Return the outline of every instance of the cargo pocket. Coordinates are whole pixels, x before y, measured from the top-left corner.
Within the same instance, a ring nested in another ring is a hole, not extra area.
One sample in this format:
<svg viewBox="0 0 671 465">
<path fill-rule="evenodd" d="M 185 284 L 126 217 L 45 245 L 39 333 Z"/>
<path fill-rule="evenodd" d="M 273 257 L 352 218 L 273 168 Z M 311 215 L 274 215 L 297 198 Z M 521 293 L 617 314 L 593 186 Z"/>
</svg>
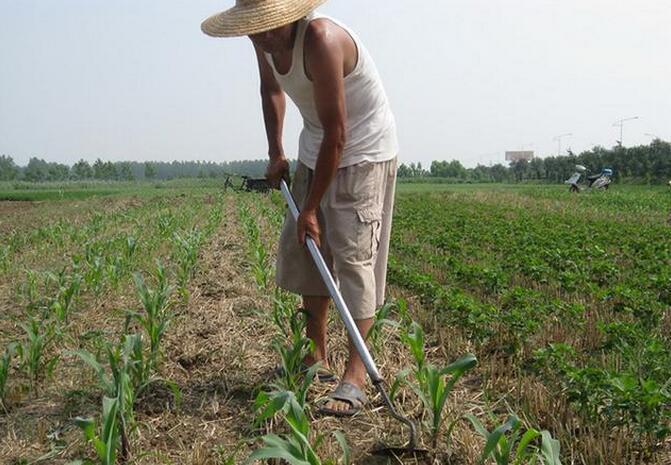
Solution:
<svg viewBox="0 0 671 465">
<path fill-rule="evenodd" d="M 357 215 L 359 222 L 359 226 L 358 243 L 359 249 L 357 254 L 357 258 L 364 261 L 370 260 L 374 257 L 378 250 L 380 242 L 381 226 L 382 213 L 381 209 L 369 208 L 357 209 Z"/>
</svg>

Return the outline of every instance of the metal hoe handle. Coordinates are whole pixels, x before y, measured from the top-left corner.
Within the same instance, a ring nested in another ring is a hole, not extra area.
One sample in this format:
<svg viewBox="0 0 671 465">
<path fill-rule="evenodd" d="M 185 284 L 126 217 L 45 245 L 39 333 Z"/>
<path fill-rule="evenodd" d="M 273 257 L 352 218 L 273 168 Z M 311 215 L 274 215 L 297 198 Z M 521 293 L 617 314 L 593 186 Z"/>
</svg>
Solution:
<svg viewBox="0 0 671 465">
<path fill-rule="evenodd" d="M 383 378 L 381 377 L 366 345 L 345 302 L 340 293 L 334 279 L 313 238 L 308 235 L 306 238 L 306 244 L 316 266 L 330 294 L 351 339 L 355 347 L 363 362 L 367 372 L 372 381 L 376 385 L 383 382 Z M 295 221 L 297 221 L 300 212 L 286 182 L 283 178 L 280 182 L 280 188 Z"/>
</svg>

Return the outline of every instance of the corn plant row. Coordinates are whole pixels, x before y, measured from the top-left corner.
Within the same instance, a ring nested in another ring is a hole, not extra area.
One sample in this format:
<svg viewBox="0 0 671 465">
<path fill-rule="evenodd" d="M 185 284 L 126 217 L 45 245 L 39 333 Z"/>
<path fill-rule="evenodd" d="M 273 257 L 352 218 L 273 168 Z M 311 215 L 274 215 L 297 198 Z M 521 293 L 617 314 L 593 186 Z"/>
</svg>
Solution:
<svg viewBox="0 0 671 465">
<path fill-rule="evenodd" d="M 91 292 L 98 298 L 102 296 L 103 292 L 107 289 L 118 291 L 123 280 L 131 277 L 132 271 L 137 265 L 137 260 L 152 255 L 153 251 L 159 247 L 165 233 L 160 225 L 168 222 L 175 228 L 185 228 L 198 212 L 192 211 L 183 212 L 179 215 L 175 215 L 170 211 L 161 211 L 153 218 L 145 219 L 141 217 L 132 219 L 134 230 L 127 232 L 121 232 L 102 238 L 95 230 L 82 237 L 81 250 L 71 254 L 69 267 L 75 275 L 79 273 L 86 290 Z M 35 274 L 28 271 L 27 288 L 28 303 L 33 301 L 32 296 L 35 292 Z M 147 230 L 147 223 L 164 232 L 156 235 Z M 177 234 L 177 231 L 170 230 L 170 234 Z"/>
<path fill-rule="evenodd" d="M 99 384 L 104 391 L 102 419 L 98 434 L 95 420 L 88 418 L 79 418 L 75 421 L 82 429 L 87 440 L 92 443 L 101 463 L 113 464 L 118 456 L 122 462 L 128 460 L 130 453 L 130 435 L 136 427 L 133 408 L 139 393 L 153 382 L 160 380 L 170 385 L 177 403 L 179 399 L 179 390 L 175 384 L 167 380 L 154 376 L 159 362 L 161 341 L 174 315 L 170 309 L 173 303 L 171 299 L 175 287 L 169 283 L 165 268 L 158 260 L 153 276 L 156 286 L 150 287 L 140 272 L 133 275 L 138 296 L 142 306 L 142 312 L 129 312 L 128 317 L 143 329 L 142 334 L 126 334 L 115 348 L 107 344 L 108 363 L 111 376 L 106 375 L 106 369 L 91 353 L 82 350 L 75 353 L 97 373 Z M 195 267 L 198 250 L 204 238 L 213 234 L 223 218 L 223 211 L 218 204 L 210 211 L 207 223 L 201 231 L 194 227 L 187 235 L 175 230 L 178 226 L 166 215 L 159 217 L 159 228 L 164 237 L 173 236 L 173 257 L 176 261 L 177 290 L 183 297 L 187 282 Z M 148 350 L 143 348 L 145 337 L 149 342 Z"/>
<path fill-rule="evenodd" d="M 96 421 L 90 418 L 76 418 L 76 424 L 81 427 L 87 440 L 92 443 L 101 463 L 115 463 L 117 455 L 124 463 L 130 455 L 132 433 L 136 428 L 134 405 L 140 393 L 152 383 L 159 380 L 171 387 L 176 403 L 180 396 L 178 387 L 170 381 L 155 376 L 161 356 L 161 342 L 174 315 L 171 310 L 174 287 L 168 281 L 165 269 L 158 260 L 152 277 L 156 284 L 152 288 L 139 272 L 134 275 L 137 293 L 142 307 L 141 311 L 128 313 L 129 320 L 124 329 L 125 334 L 116 345 L 106 344 L 107 367 L 92 354 L 84 349 L 72 352 L 96 372 L 99 386 L 104 392 L 102 418 L 100 433 L 96 432 Z M 142 331 L 138 333 L 128 333 L 129 322 L 135 322 Z"/>
<path fill-rule="evenodd" d="M 61 219 L 51 224 L 38 227 L 29 231 L 12 231 L 5 240 L 5 244 L 0 250 L 0 271 L 7 271 L 15 255 L 28 248 L 34 249 L 37 245 L 36 251 L 51 251 L 55 248 L 61 250 L 68 244 L 79 244 L 85 241 L 90 237 L 94 237 L 106 229 L 110 229 L 115 225 L 127 223 L 137 217 L 145 215 L 152 205 L 146 204 L 139 207 L 133 207 L 124 211 L 109 212 L 105 214 L 98 212 L 94 212 L 88 221 L 82 224 L 78 224 L 69 220 Z"/>
<path fill-rule="evenodd" d="M 10 234 L 8 242 L 0 256 L 7 256 L 12 255 L 28 246 L 38 245 L 37 252 L 59 252 L 69 244 L 80 247 L 84 244 L 89 244 L 93 247 L 101 248 L 100 244 L 106 244 L 110 241 L 124 240 L 126 236 L 142 237 L 146 231 L 147 223 L 156 225 L 162 234 L 165 230 L 165 224 L 170 223 L 172 228 L 190 222 L 189 214 L 191 209 L 182 210 L 180 215 L 175 215 L 169 210 L 163 209 L 168 206 L 162 198 L 156 203 L 147 203 L 139 207 L 135 207 L 122 211 L 116 211 L 105 214 L 96 211 L 89 221 L 81 225 L 64 220 L 60 220 L 54 224 L 37 228 L 29 233 L 15 231 Z M 100 264 L 96 264 L 96 257 L 91 255 L 91 251 L 86 251 L 87 262 L 94 267 L 105 268 L 104 258 Z M 115 236 L 108 233 L 116 228 L 124 228 L 131 224 L 135 231 L 127 233 L 122 232 Z M 152 219 L 152 213 L 158 209 L 157 220 Z M 114 265 L 109 258 L 107 264 Z M 152 237 L 155 235 L 146 235 Z"/>
<path fill-rule="evenodd" d="M 52 374 L 60 355 L 47 357 L 61 341 L 71 313 L 83 290 L 89 290 L 99 297 L 105 281 L 111 282 L 111 287 L 118 290 L 118 277 L 122 274 L 131 274 L 138 251 L 138 241 L 134 236 L 121 234 L 106 242 L 98 241 L 84 243 L 84 253 L 72 255 L 71 272 L 65 267 L 58 272 L 36 272 L 28 269 L 26 282 L 20 287 L 20 294 L 25 298 L 27 321 L 19 324 L 25 334 L 22 338 L 6 347 L 0 368 L 0 396 L 4 407 L 10 369 L 10 360 L 17 359 L 16 369 L 24 373 L 29 381 L 29 386 L 31 393 L 39 381 Z M 163 268 L 159 266 L 157 273 L 160 291 L 155 296 L 148 291 L 140 275 L 135 272 L 134 279 L 148 316 L 135 315 L 139 323 L 145 327 L 150 341 L 150 359 L 152 364 L 156 363 L 159 342 L 168 319 L 165 315 L 155 315 L 150 312 L 152 307 L 164 308 L 160 303 L 152 305 L 151 300 L 165 294 L 168 289 Z M 198 231 L 190 237 L 196 237 L 199 241 L 189 241 L 187 252 L 177 255 L 187 258 L 177 264 L 177 274 L 190 276 L 194 266 L 193 257 L 197 255 L 196 245 L 202 244 L 203 234 Z M 221 207 L 217 206 L 210 211 L 205 230 L 208 235 L 212 234 L 223 217 Z M 177 228 L 194 216 L 183 214 L 171 223 Z M 93 230 L 98 230 L 102 220 L 96 218 L 93 222 Z M 166 212 L 161 212 L 158 223 L 166 223 Z M 139 229 L 142 223 L 139 219 L 135 222 Z M 182 277 L 181 285 L 186 284 Z"/>
<path fill-rule="evenodd" d="M 248 204 L 242 197 L 238 197 L 239 201 L 237 203 L 239 217 L 247 239 L 248 253 L 252 261 L 251 266 L 257 286 L 262 290 L 267 290 L 270 284 L 272 273 L 269 261 L 270 259 L 266 248 L 261 239 L 260 229 L 250 209 Z"/>
<path fill-rule="evenodd" d="M 260 438 L 264 445 L 253 452 L 244 463 L 252 463 L 256 461 L 274 458 L 283 459 L 291 463 L 300 463 L 314 465 L 333 464 L 337 461 L 322 461 L 315 451 L 324 438 L 321 434 L 313 438 L 307 413 L 308 406 L 306 401 L 308 390 L 320 365 L 313 365 L 308 371 L 304 369 L 303 360 L 313 350 L 314 344 L 304 336 L 305 321 L 303 313 L 296 310 L 298 301 L 295 296 L 276 287 L 271 298 L 272 319 L 278 331 L 272 343 L 280 361 L 275 381 L 270 385 L 270 390 L 260 392 L 256 400 L 256 427 L 264 425 L 267 433 Z M 247 251 L 252 263 L 252 271 L 258 288 L 263 292 L 268 291 L 272 280 L 272 269 L 269 265 L 269 257 L 261 238 L 261 230 L 246 198 L 239 195 L 237 199 L 238 215 L 247 240 Z M 349 449 L 341 433 L 337 433 L 337 439 L 343 448 L 341 463 L 349 464 Z M 289 431 L 280 435 L 270 432 L 279 417 Z M 263 216 L 272 215 L 272 210 L 262 203 L 260 209 Z M 273 226 L 278 228 L 281 222 L 276 219 Z"/>
<path fill-rule="evenodd" d="M 277 335 L 273 342 L 273 347 L 277 353 L 281 362 L 276 379 L 270 386 L 270 390 L 260 392 L 255 403 L 257 413 L 255 422 L 257 426 L 265 424 L 267 432 L 262 438 L 264 446 L 257 449 L 249 456 L 245 463 L 251 463 L 257 460 L 274 458 L 287 460 L 291 463 L 307 463 L 311 465 L 323 465 L 340 463 L 349 465 L 351 452 L 344 437 L 340 431 L 333 433 L 342 449 L 342 456 L 338 459 L 322 460 L 315 451 L 326 437 L 322 434 L 316 434 L 311 430 L 308 412 L 309 406 L 307 400 L 308 391 L 317 374 L 320 364 L 314 364 L 306 370 L 303 361 L 313 350 L 315 343 L 304 336 L 305 320 L 300 312 L 294 310 L 291 315 L 283 314 L 289 321 L 288 327 L 282 324 L 278 325 L 280 332 L 287 330 L 287 334 Z M 269 432 L 278 416 L 289 430 L 280 435 Z M 290 304 L 277 296 L 275 306 L 282 305 L 287 310 Z"/>
</svg>

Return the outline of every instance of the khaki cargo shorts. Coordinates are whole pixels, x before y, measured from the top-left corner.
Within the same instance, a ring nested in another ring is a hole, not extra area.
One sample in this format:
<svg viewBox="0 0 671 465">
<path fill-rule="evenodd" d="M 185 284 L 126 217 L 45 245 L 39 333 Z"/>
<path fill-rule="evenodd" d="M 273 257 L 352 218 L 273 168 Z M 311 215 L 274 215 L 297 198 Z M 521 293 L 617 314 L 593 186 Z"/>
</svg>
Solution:
<svg viewBox="0 0 671 465">
<path fill-rule="evenodd" d="M 382 162 L 365 162 L 339 169 L 321 202 L 318 217 L 321 230 L 321 251 L 339 286 L 340 291 L 354 319 L 359 320 L 373 317 L 376 309 L 384 303 L 386 276 L 396 177 L 397 158 Z M 276 284 L 284 289 L 305 296 L 330 296 L 307 249 L 297 241 L 296 223 L 287 211 L 280 238 L 277 259 Z M 291 188 L 299 208 L 307 197 L 314 172 L 299 161 Z"/>
</svg>

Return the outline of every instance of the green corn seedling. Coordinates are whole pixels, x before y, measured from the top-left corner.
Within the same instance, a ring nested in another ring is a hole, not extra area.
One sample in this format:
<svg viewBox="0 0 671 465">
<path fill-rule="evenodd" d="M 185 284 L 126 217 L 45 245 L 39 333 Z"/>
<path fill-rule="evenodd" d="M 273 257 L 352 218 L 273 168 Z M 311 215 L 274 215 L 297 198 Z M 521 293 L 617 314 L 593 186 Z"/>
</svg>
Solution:
<svg viewBox="0 0 671 465">
<path fill-rule="evenodd" d="M 389 391 L 389 397 L 392 402 L 394 402 L 402 386 L 407 383 L 407 378 L 411 371 L 410 369 L 404 369 L 396 373 L 394 380 L 391 385 Z"/>
<path fill-rule="evenodd" d="M 291 345 L 286 345 L 277 340 L 273 341 L 273 346 L 280 356 L 281 362 L 281 374 L 278 379 L 278 386 L 284 389 L 297 392 L 302 384 L 301 379 L 303 375 L 303 359 L 314 350 L 314 342 L 307 338 L 303 337 L 292 338 Z"/>
<path fill-rule="evenodd" d="M 38 305 L 39 298 L 38 289 L 38 272 L 31 270 L 26 270 L 26 280 L 19 289 L 20 294 L 22 295 L 29 310 L 34 310 Z"/>
<path fill-rule="evenodd" d="M 0 248 L 0 272 L 6 272 L 9 268 L 10 258 L 10 254 L 11 250 L 9 245 L 2 245 Z"/>
<path fill-rule="evenodd" d="M 163 237 L 170 237 L 175 229 L 177 225 L 177 220 L 171 211 L 160 213 L 157 219 L 157 223 L 160 235 Z"/>
<path fill-rule="evenodd" d="M 221 204 L 222 199 L 218 198 L 217 203 L 210 211 L 208 215 L 208 221 L 205 228 L 205 233 L 208 237 L 212 235 L 223 218 L 223 210 Z"/>
<path fill-rule="evenodd" d="M 109 255 L 105 257 L 104 273 L 106 277 L 112 288 L 117 289 L 119 288 L 119 285 L 124 272 L 124 265 L 123 261 L 121 257 L 117 255 Z"/>
<path fill-rule="evenodd" d="M 467 354 L 443 369 L 439 369 L 430 364 L 426 365 L 424 369 L 424 374 L 420 377 L 423 381 L 422 389 L 419 392 L 423 402 L 431 412 L 432 416 L 432 426 L 431 431 L 434 449 L 437 445 L 437 437 L 443 422 L 443 412 L 447 398 L 457 381 L 462 377 L 464 373 L 473 368 L 477 362 L 476 357 L 472 354 Z M 446 376 L 450 375 L 449 379 L 446 383 Z"/>
<path fill-rule="evenodd" d="M 96 358 L 93 354 L 85 350 L 78 350 L 71 353 L 76 355 L 96 372 L 98 383 L 108 397 L 116 397 L 117 393 L 117 384 L 115 380 L 108 376 L 104 367 Z"/>
<path fill-rule="evenodd" d="M 115 346 L 107 345 L 105 350 L 110 372 L 109 376 L 104 365 L 98 361 L 94 355 L 84 349 L 70 352 L 77 356 L 94 370 L 97 376 L 98 383 L 108 397 L 117 397 L 123 394 L 120 408 L 123 412 L 125 405 L 132 405 L 136 395 L 129 395 L 128 386 L 132 386 L 134 390 L 143 386 L 148 382 L 147 364 L 142 351 L 142 337 L 138 334 L 124 336 L 119 344 Z"/>
<path fill-rule="evenodd" d="M 5 408 L 6 394 L 7 388 L 10 369 L 11 361 L 16 351 L 16 344 L 9 344 L 5 349 L 2 358 L 0 358 L 0 404 Z"/>
<path fill-rule="evenodd" d="M 416 367 L 414 372 L 417 383 L 410 385 L 421 400 L 425 408 L 431 415 L 431 435 L 434 449 L 437 445 L 437 438 L 444 420 L 443 415 L 446 402 L 449 395 L 457 381 L 469 370 L 477 365 L 477 360 L 474 354 L 467 354 L 442 369 L 426 363 L 423 328 L 414 321 L 411 326 L 411 331 L 403 333 L 401 337 L 409 348 L 415 360 Z M 445 379 L 449 376 L 449 380 Z"/>
<path fill-rule="evenodd" d="M 164 268 L 158 260 L 155 275 L 157 283 L 157 287 L 153 289 L 148 286 L 140 273 L 135 273 L 134 278 L 138 295 L 142 304 L 144 312 L 132 314 L 144 329 L 150 342 L 150 367 L 153 369 L 156 365 L 160 352 L 160 343 L 164 333 L 172 317 L 169 310 L 170 304 L 170 298 L 173 288 L 169 285 Z"/>
<path fill-rule="evenodd" d="M 215 449 L 219 456 L 218 465 L 236 465 L 236 458 L 237 454 L 240 449 L 241 445 L 239 443 L 232 452 L 228 450 L 222 446 L 220 446 Z"/>
<path fill-rule="evenodd" d="M 301 317 L 304 313 L 293 311 L 294 306 L 284 302 L 280 299 L 276 299 L 276 306 L 282 309 L 274 317 L 276 324 L 285 330 L 285 336 L 291 341 L 288 345 L 283 343 L 281 339 L 274 339 L 273 346 L 280 356 L 281 362 L 281 372 L 278 385 L 281 389 L 285 389 L 296 392 L 301 385 L 300 379 L 302 378 L 304 368 L 303 361 L 314 349 L 314 342 L 303 335 L 306 323 L 305 319 Z"/>
<path fill-rule="evenodd" d="M 138 242 L 136 238 L 129 234 L 126 238 L 125 242 L 124 255 L 124 259 L 126 263 L 131 263 L 133 259 L 136 254 L 138 247 Z"/>
<path fill-rule="evenodd" d="M 246 204 L 239 203 L 239 215 L 247 234 L 248 242 L 249 252 L 253 259 L 252 270 L 258 287 L 265 290 L 269 284 L 272 271 L 268 265 L 269 257 L 265 247 L 260 238 L 260 230 L 258 225 Z"/>
<path fill-rule="evenodd" d="M 268 255 L 263 243 L 257 242 L 253 249 L 254 253 L 253 272 L 258 288 L 265 289 L 269 286 L 271 273 L 272 273 L 271 268 L 268 264 Z"/>
<path fill-rule="evenodd" d="M 424 332 L 422 327 L 417 323 L 413 321 L 411 325 L 411 331 L 404 331 L 401 335 L 401 339 L 409 349 L 415 361 L 416 367 L 416 373 L 422 374 L 425 364 L 424 339 Z"/>
<path fill-rule="evenodd" d="M 56 335 L 53 327 L 49 323 L 46 327 L 34 319 L 28 324 L 21 323 L 20 326 L 26 334 L 25 340 L 17 345 L 17 353 L 21 361 L 21 367 L 29 377 L 31 390 L 35 387 L 36 382 L 46 374 L 50 376 L 58 359 L 57 355 L 51 358 L 45 358 L 45 350 Z"/>
<path fill-rule="evenodd" d="M 84 266 L 85 260 L 83 255 L 81 254 L 73 254 L 71 257 L 71 264 L 73 272 L 74 273 L 78 274 L 82 274 L 82 270 Z"/>
<path fill-rule="evenodd" d="M 110 374 L 108 375 L 105 367 L 89 351 L 81 350 L 72 352 L 93 369 L 96 373 L 99 384 L 106 396 L 118 399 L 119 403 L 118 407 L 121 419 L 122 433 L 135 429 L 134 404 L 140 392 L 156 380 L 151 377 L 151 361 L 144 357 L 141 334 L 124 335 L 119 344 L 113 347 L 108 344 L 106 350 Z M 175 384 L 164 380 L 172 390 L 176 402 L 179 402 L 180 395 L 179 390 Z M 124 441 L 124 450 L 129 449 Z"/>
<path fill-rule="evenodd" d="M 382 329 L 386 326 L 397 327 L 398 323 L 390 318 L 391 312 L 396 306 L 396 304 L 392 302 L 386 302 L 376 313 L 373 323 L 367 334 L 366 338 L 377 353 L 380 351 Z"/>
<path fill-rule="evenodd" d="M 553 438 L 549 432 L 545 430 L 541 432 L 542 441 L 541 439 L 541 451 L 540 455 L 541 461 L 543 465 L 562 465 L 560 459 L 560 445 L 559 441 Z"/>
<path fill-rule="evenodd" d="M 535 464 L 539 458 L 538 449 L 531 443 L 542 434 L 533 428 L 526 429 L 525 434 L 521 434 L 522 423 L 516 415 L 510 415 L 504 423 L 490 432 L 484 426 L 479 419 L 468 413 L 465 417 L 471 422 L 476 430 L 487 441 L 479 462 L 483 463 L 490 457 L 494 458 L 498 465 L 518 465 Z M 542 458 L 544 465 L 560 465 L 559 458 L 558 442 L 553 440 L 546 430 L 542 440 L 547 450 L 547 458 L 551 461 L 546 461 L 546 457 Z"/>
<path fill-rule="evenodd" d="M 143 356 L 142 347 L 142 340 L 139 334 L 124 336 L 119 344 L 114 347 L 107 345 L 106 350 L 109 367 L 111 374 L 107 374 L 106 368 L 88 351 L 80 350 L 72 353 L 76 355 L 96 372 L 99 384 L 108 398 L 114 398 L 117 402 L 117 407 L 121 445 L 122 457 L 128 457 L 130 448 L 127 433 L 135 428 L 134 403 L 140 391 L 149 384 L 146 362 Z"/>
<path fill-rule="evenodd" d="M 48 273 L 48 279 L 56 284 L 57 289 L 56 296 L 52 301 L 49 307 L 52 313 L 56 315 L 57 319 L 62 322 L 67 322 L 72 306 L 80 291 L 82 278 L 79 274 L 67 275 L 64 270 L 57 274 L 53 273 Z"/>
<path fill-rule="evenodd" d="M 102 425 L 100 435 L 96 431 L 96 423 L 94 419 L 77 417 L 74 422 L 82 429 L 87 440 L 92 443 L 96 452 L 100 465 L 115 465 L 118 451 L 121 444 L 121 428 L 119 420 L 119 402 L 117 398 L 103 397 Z"/>
<path fill-rule="evenodd" d="M 273 383 L 272 386 L 275 390 L 270 392 L 262 391 L 258 394 L 255 403 L 257 414 L 255 422 L 258 425 L 267 419 L 273 417 L 284 405 L 284 393 L 287 391 L 282 384 Z M 295 392 L 290 390 L 294 395 L 299 405 L 305 408 L 307 405 L 307 393 L 314 380 L 319 368 L 322 364 L 316 363 L 311 366 L 306 372 L 302 382 Z"/>
<path fill-rule="evenodd" d="M 88 231 L 87 237 L 95 237 L 101 230 L 103 226 L 104 217 L 102 213 L 98 212 L 95 212 L 92 217 L 86 228 Z"/>
<path fill-rule="evenodd" d="M 102 255 L 86 256 L 87 271 L 84 276 L 84 279 L 87 286 L 96 296 L 100 296 L 103 289 L 105 270 L 105 261 Z"/>
<path fill-rule="evenodd" d="M 188 299 L 188 291 L 187 286 L 189 280 L 193 274 L 197 263 L 198 255 L 198 251 L 202 242 L 203 235 L 198 229 L 194 229 L 188 233 L 180 234 L 176 231 L 173 235 L 173 242 L 175 249 L 173 255 L 174 259 L 177 263 L 177 270 L 178 288 L 179 292 L 184 299 Z"/>
<path fill-rule="evenodd" d="M 303 333 L 305 323 L 304 319 L 299 318 L 300 314 L 296 312 L 297 301 L 295 297 L 287 292 L 278 287 L 275 287 L 273 300 L 272 315 L 273 321 L 282 335 L 288 338 L 292 338 Z"/>
<path fill-rule="evenodd" d="M 334 461 L 323 462 L 317 455 L 315 451 L 324 438 L 320 434 L 312 444 L 309 440 L 310 432 L 310 424 L 304 410 L 292 391 L 277 392 L 272 398 L 272 405 L 263 412 L 261 417 L 269 418 L 279 412 L 283 413 L 285 421 L 290 429 L 290 433 L 283 437 L 273 434 L 268 434 L 262 437 L 264 443 L 263 447 L 253 452 L 244 463 L 250 464 L 258 460 L 265 460 L 274 458 L 283 460 L 292 465 L 318 465 L 335 464 Z M 350 452 L 342 435 L 336 437 L 343 450 L 342 463 L 348 463 Z"/>
</svg>

